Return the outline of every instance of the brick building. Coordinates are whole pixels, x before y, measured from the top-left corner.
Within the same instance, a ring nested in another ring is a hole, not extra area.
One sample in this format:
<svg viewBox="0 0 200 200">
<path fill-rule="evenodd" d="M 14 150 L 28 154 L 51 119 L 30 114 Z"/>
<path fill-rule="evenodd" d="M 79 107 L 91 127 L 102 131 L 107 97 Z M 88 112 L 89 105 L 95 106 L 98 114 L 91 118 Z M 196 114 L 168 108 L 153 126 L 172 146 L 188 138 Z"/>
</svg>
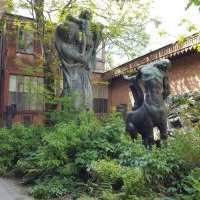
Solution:
<svg viewBox="0 0 200 200">
<path fill-rule="evenodd" d="M 35 40 L 33 32 L 25 30 L 24 26 L 33 21 L 29 18 L 7 14 L 3 16 L 1 22 L 0 48 L 1 56 L 0 69 L 1 73 L 0 80 L 0 112 L 1 126 L 5 121 L 5 116 L 8 111 L 11 107 L 11 105 L 16 105 L 16 111 L 13 117 L 13 122 L 36 123 L 42 123 L 43 116 L 42 113 L 44 110 L 44 101 L 41 94 L 35 91 L 43 86 L 43 74 L 41 69 L 39 73 L 39 67 L 38 67 L 38 72 L 33 72 L 37 64 L 38 59 L 42 53 L 42 51 L 39 42 Z"/>
<path fill-rule="evenodd" d="M 40 64 L 42 55 L 42 51 L 40 43 L 36 38 L 33 31 L 29 30 L 28 26 L 35 22 L 31 18 L 8 14 L 4 14 L 1 19 L 0 45 L 0 123 L 2 127 L 6 124 L 7 117 L 11 117 L 14 124 L 16 122 L 42 124 L 44 117 L 44 95 L 42 95 L 42 89 L 44 85 L 44 78 L 43 69 Z M 104 70 L 104 48 L 103 46 L 99 48 L 97 56 L 97 64 L 94 70 L 92 79 L 94 94 L 94 112 L 101 113 L 107 112 L 108 89 L 106 84 L 102 81 L 101 77 Z M 16 107 L 12 116 L 7 116 L 7 113 L 11 111 L 16 104 Z"/>
<path fill-rule="evenodd" d="M 43 73 L 38 64 L 38 60 L 42 55 L 42 50 L 39 42 L 35 39 L 34 34 L 24 29 L 23 24 L 32 23 L 34 21 L 30 18 L 8 14 L 5 14 L 2 21 L 0 17 L 1 24 L 0 41 L 0 121 L 1 125 L 5 125 L 5 113 L 9 110 L 11 105 L 16 105 L 16 111 L 12 118 L 12 122 L 33 123 L 39 124 L 43 122 L 44 103 L 44 99 L 41 94 L 40 88 L 42 88 L 44 83 Z M 131 108 L 133 102 L 133 98 L 129 89 L 129 83 L 122 78 L 123 73 L 124 74 L 134 73 L 140 66 L 161 58 L 169 58 L 172 62 L 172 66 L 169 72 L 169 76 L 172 94 L 180 94 L 192 91 L 200 90 L 200 53 L 197 52 L 196 45 L 200 43 L 200 38 L 199 34 L 195 34 L 185 39 L 187 40 L 182 44 L 176 43 L 170 44 L 147 54 L 132 60 L 106 72 L 104 68 L 105 56 L 104 47 L 100 47 L 97 57 L 97 64 L 95 69 L 93 72 L 92 81 L 94 97 L 94 111 L 101 114 L 109 111 L 116 110 L 117 107 L 124 106 Z M 30 74 L 30 69 L 34 69 L 34 73 Z"/>
<path fill-rule="evenodd" d="M 109 89 L 108 107 L 110 111 L 114 109 L 120 105 L 125 105 L 130 109 L 133 103 L 133 98 L 129 89 L 129 85 L 128 81 L 123 80 L 122 75 L 125 74 L 134 73 L 140 66 L 162 58 L 167 58 L 171 60 L 172 66 L 169 71 L 169 77 L 171 92 L 172 95 L 182 94 L 194 91 L 200 91 L 200 53 L 196 50 L 200 42 L 200 33 L 187 37 L 184 43 L 180 43 L 176 42 L 163 47 L 142 56 L 132 60 L 104 73 L 102 78 L 106 81 L 109 81 L 108 89 Z"/>
</svg>

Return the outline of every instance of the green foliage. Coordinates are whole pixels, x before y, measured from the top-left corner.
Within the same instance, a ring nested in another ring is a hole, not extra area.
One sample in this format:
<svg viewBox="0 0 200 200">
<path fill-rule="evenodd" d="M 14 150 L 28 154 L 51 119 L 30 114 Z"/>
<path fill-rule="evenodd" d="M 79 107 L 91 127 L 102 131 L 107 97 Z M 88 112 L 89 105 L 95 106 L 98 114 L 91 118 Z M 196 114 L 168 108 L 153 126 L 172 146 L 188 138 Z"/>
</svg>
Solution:
<svg viewBox="0 0 200 200">
<path fill-rule="evenodd" d="M 8 169 L 12 169 L 12 166 L 16 164 L 18 160 L 19 159 L 27 157 L 31 152 L 31 154 L 35 152 L 37 148 L 37 146 L 40 146 L 41 142 L 42 135 L 44 134 L 44 128 L 40 127 L 25 127 L 21 125 L 16 125 L 18 126 L 14 126 L 11 130 L 5 129 L 0 129 L 0 147 L 1 145 L 0 152 L 1 157 L 0 160 L 0 165 L 1 171 L 0 169 L 2 176 Z"/>
<path fill-rule="evenodd" d="M 191 7 L 190 6 L 194 5 L 199 7 L 200 5 L 200 0 L 188 0 L 188 3 L 187 8 Z"/>
<path fill-rule="evenodd" d="M 176 139 L 177 140 L 173 140 L 171 146 L 173 152 L 173 149 L 176 153 L 178 158 L 183 161 L 185 167 L 191 168 L 196 167 L 200 167 L 200 147 L 199 149 L 200 141 L 200 134 L 199 130 L 195 130 L 185 134 L 177 134 Z"/>
<path fill-rule="evenodd" d="M 149 35 L 145 30 L 146 25 L 150 22 L 156 22 L 159 20 L 150 18 L 149 11 L 151 6 L 152 0 L 122 1 L 113 1 L 107 0 L 99 2 L 95 0 L 86 1 L 82 0 L 76 1 L 54 0 L 50 0 L 46 3 L 44 0 L 38 1 L 21 0 L 14 3 L 13 5 L 16 10 L 20 9 L 24 9 L 30 12 L 36 20 L 37 24 L 37 31 L 43 42 L 43 46 L 45 51 L 44 60 L 45 60 L 45 64 L 49 63 L 52 65 L 54 59 L 50 58 L 48 52 L 48 50 L 52 57 L 53 53 L 49 47 L 47 52 L 46 48 L 51 46 L 52 40 L 52 27 L 50 32 L 48 26 L 49 22 L 53 28 L 55 24 L 62 22 L 66 17 L 66 15 L 70 14 L 77 17 L 81 10 L 87 9 L 91 11 L 96 25 L 100 23 L 104 25 L 103 35 L 106 47 L 106 57 L 110 57 L 110 61 L 114 61 L 114 55 L 126 56 L 129 59 L 135 57 L 141 53 L 148 43 L 149 39 Z M 95 32 L 99 29 L 103 30 L 101 26 L 95 27 Z"/>
<path fill-rule="evenodd" d="M 128 195 L 132 195 L 137 194 L 142 196 L 143 195 L 145 191 L 145 187 L 144 174 L 143 169 L 138 167 L 134 167 L 136 168 L 131 168 L 125 169 L 123 176 L 123 180 L 124 184 L 123 188 L 126 194 Z"/>
<path fill-rule="evenodd" d="M 6 0 L 6 4 L 7 8 L 6 7 L 7 10 L 5 11 L 10 12 L 14 9 L 14 4 L 13 0 Z"/>
<path fill-rule="evenodd" d="M 81 112 L 71 117 L 67 114 L 69 120 L 65 120 L 65 114 L 63 120 L 59 119 L 57 124 L 50 128 L 40 127 L 25 127 L 18 125 L 10 129 L 0 129 L 0 152 L 1 156 L 0 161 L 0 171 L 1 175 L 14 175 L 22 178 L 23 182 L 32 184 L 33 188 L 31 194 L 38 199 L 45 199 L 56 198 L 62 196 L 69 195 L 74 199 L 81 199 L 96 200 L 94 199 L 111 200 L 147 200 L 192 199 L 196 200 L 199 199 L 199 185 L 200 151 L 199 144 L 200 132 L 198 128 L 187 133 L 177 132 L 175 138 L 170 138 L 168 144 L 168 148 L 158 149 L 154 148 L 150 151 L 146 150 L 141 143 L 141 139 L 134 143 L 130 139 L 124 132 L 124 123 L 122 119 L 118 114 L 114 114 L 100 121 L 96 119 L 95 114 L 88 112 Z"/>
<path fill-rule="evenodd" d="M 177 39 L 178 44 L 180 45 L 184 45 L 184 43 L 185 43 L 187 39 L 184 35 L 180 35 Z"/>
<path fill-rule="evenodd" d="M 59 197 L 65 195 L 67 191 L 66 184 L 65 184 L 67 181 L 63 179 L 64 180 L 56 178 L 52 178 L 51 180 L 44 182 L 34 186 L 32 192 L 31 192 L 35 198 L 39 199 L 43 199 L 45 197 L 47 199 L 49 199 Z"/>
<path fill-rule="evenodd" d="M 198 199 L 200 198 L 200 168 L 194 168 L 191 172 L 189 176 L 187 178 L 187 182 L 191 185 L 194 190 L 194 196 L 197 200 Z"/>
<path fill-rule="evenodd" d="M 93 163 L 92 168 L 98 175 L 99 177 L 99 181 L 108 181 L 112 183 L 113 183 L 119 179 L 120 178 L 121 178 L 123 171 L 122 167 L 115 161 L 101 160 L 100 161 Z"/>
</svg>

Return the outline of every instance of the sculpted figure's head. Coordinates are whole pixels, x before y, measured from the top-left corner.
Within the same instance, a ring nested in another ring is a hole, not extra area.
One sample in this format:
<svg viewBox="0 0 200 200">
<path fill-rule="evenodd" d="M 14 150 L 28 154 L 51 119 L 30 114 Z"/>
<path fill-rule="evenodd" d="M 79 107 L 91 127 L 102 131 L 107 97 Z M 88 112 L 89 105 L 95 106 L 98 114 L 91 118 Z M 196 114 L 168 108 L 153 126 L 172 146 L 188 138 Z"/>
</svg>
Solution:
<svg viewBox="0 0 200 200">
<path fill-rule="evenodd" d="M 57 32 L 59 36 L 63 41 L 67 41 L 67 37 L 66 37 L 68 33 L 68 31 L 66 27 L 64 26 L 66 25 L 60 24 L 61 25 L 57 26 Z"/>
<path fill-rule="evenodd" d="M 92 18 L 92 13 L 88 10 L 82 10 L 79 16 L 79 18 L 86 19 L 87 20 L 91 20 Z"/>
<path fill-rule="evenodd" d="M 164 72 L 166 72 L 171 66 L 171 61 L 168 59 L 161 59 L 159 60 L 153 65 Z"/>
</svg>

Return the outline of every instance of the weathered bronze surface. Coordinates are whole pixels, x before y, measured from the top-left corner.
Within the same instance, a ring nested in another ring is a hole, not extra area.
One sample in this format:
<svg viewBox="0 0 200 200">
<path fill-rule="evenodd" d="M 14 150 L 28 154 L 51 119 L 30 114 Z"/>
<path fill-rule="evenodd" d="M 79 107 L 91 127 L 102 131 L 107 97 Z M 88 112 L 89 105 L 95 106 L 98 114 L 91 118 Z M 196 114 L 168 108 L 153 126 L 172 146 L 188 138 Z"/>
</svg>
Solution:
<svg viewBox="0 0 200 200">
<path fill-rule="evenodd" d="M 135 76 L 130 77 L 124 76 L 125 79 L 131 81 L 130 89 L 132 90 L 133 95 L 135 99 L 135 103 L 133 107 L 132 111 L 127 113 L 126 122 L 126 129 L 134 140 L 137 136 L 137 133 L 141 133 L 145 147 L 150 147 L 154 142 L 153 134 L 153 130 L 156 126 L 160 132 L 160 138 L 166 140 L 167 138 L 167 110 L 165 104 L 165 99 L 169 96 L 170 92 L 169 82 L 168 80 L 167 71 L 171 64 L 168 59 L 163 59 L 156 62 L 149 64 L 143 66 L 138 72 Z M 159 147 L 160 142 L 156 143 Z"/>
<path fill-rule="evenodd" d="M 96 51 L 99 44 L 101 40 L 101 32 L 97 24 L 92 23 L 92 17 L 91 13 L 86 10 L 82 11 L 78 19 L 70 15 L 67 16 L 65 22 L 57 26 L 55 36 L 55 41 L 56 47 L 61 63 L 61 68 L 63 73 L 64 79 L 64 89 L 63 93 L 65 97 L 73 93 L 74 93 L 76 97 L 74 104 L 77 109 L 82 107 L 86 109 L 91 110 L 93 106 L 93 99 L 91 83 L 91 70 L 95 67 L 96 61 Z"/>
</svg>

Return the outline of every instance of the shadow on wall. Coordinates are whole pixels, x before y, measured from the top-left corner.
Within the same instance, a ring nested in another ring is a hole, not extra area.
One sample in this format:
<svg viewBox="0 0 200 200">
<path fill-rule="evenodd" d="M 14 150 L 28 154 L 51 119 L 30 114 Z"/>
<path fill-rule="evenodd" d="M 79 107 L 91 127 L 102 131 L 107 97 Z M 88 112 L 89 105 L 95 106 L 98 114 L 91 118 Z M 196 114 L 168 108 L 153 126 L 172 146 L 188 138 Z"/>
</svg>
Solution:
<svg viewBox="0 0 200 200">
<path fill-rule="evenodd" d="M 171 93 L 174 95 L 178 94 L 182 94 L 194 91 L 199 91 L 200 89 L 200 74 L 196 74 L 198 73 L 194 71 L 193 72 L 186 70 L 188 71 L 183 71 L 178 74 L 180 75 L 177 75 L 173 76 L 170 85 L 171 89 Z"/>
</svg>

